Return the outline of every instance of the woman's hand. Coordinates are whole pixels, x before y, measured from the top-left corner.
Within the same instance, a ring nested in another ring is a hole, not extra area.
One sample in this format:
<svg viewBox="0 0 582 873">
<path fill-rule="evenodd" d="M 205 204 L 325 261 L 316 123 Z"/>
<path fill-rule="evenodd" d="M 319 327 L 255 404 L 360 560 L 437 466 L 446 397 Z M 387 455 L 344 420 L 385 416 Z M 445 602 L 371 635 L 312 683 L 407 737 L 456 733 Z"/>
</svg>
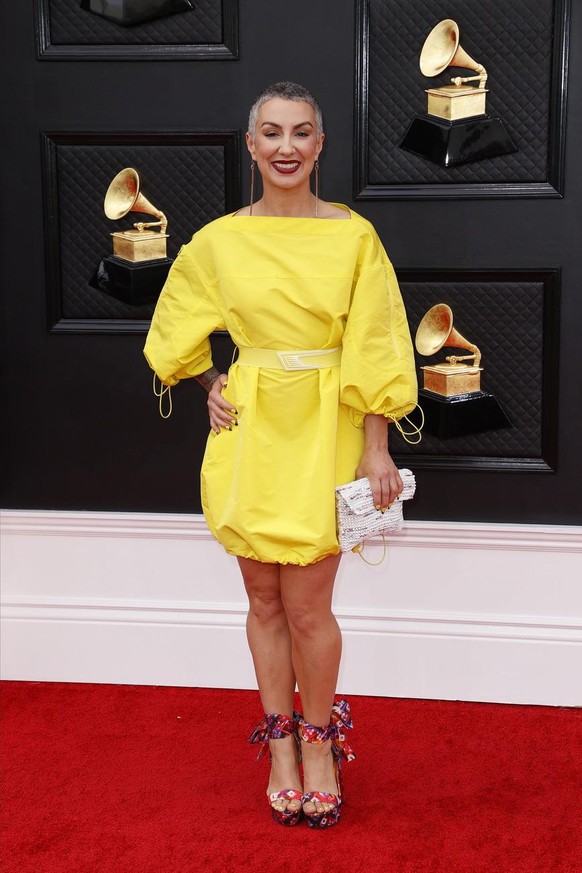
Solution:
<svg viewBox="0 0 582 873">
<path fill-rule="evenodd" d="M 238 424 L 236 418 L 237 412 L 222 394 L 222 390 L 227 384 L 227 374 L 219 374 L 213 382 L 208 394 L 208 398 L 207 402 L 211 429 L 218 434 L 222 428 L 230 430 Z"/>
<path fill-rule="evenodd" d="M 360 462 L 356 471 L 356 478 L 366 477 L 370 480 L 375 507 L 383 511 L 390 507 L 403 490 L 403 483 L 397 468 L 388 451 L 387 421 L 383 416 L 373 415 L 366 415 L 364 422 L 366 441 L 365 449 Z"/>
<path fill-rule="evenodd" d="M 386 449 L 383 453 L 365 451 L 356 472 L 356 478 L 368 477 L 371 485 L 375 508 L 384 511 L 389 508 L 402 491 L 403 485 L 400 475 L 389 453 Z"/>
</svg>

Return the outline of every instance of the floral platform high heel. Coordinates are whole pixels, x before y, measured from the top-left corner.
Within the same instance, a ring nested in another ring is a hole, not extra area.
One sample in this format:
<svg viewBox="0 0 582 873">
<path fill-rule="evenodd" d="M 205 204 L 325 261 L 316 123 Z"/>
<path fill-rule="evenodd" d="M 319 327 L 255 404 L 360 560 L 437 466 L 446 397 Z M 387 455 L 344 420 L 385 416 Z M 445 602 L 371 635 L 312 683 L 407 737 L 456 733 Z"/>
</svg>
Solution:
<svg viewBox="0 0 582 873">
<path fill-rule="evenodd" d="M 307 793 L 303 798 L 303 810 L 309 826 L 319 828 L 325 828 L 333 826 L 339 821 L 342 798 L 342 760 L 350 761 L 357 757 L 346 741 L 345 730 L 353 727 L 348 700 L 342 699 L 333 705 L 329 725 L 325 727 L 314 726 L 306 723 L 302 716 L 298 716 L 298 734 L 300 739 L 308 743 L 322 744 L 331 739 L 331 748 L 334 764 L 334 769 L 337 785 L 337 795 L 331 793 L 315 791 Z M 322 812 L 306 813 L 305 808 L 306 803 L 319 803 L 331 805 L 332 809 Z"/>
<path fill-rule="evenodd" d="M 255 728 L 249 738 L 249 743 L 261 743 L 257 760 L 265 753 L 270 740 L 280 739 L 293 734 L 298 743 L 296 728 L 296 714 L 292 717 L 276 714 L 265 714 L 264 718 Z M 302 805 L 303 796 L 301 791 L 296 789 L 286 789 L 282 791 L 267 794 L 272 813 L 273 819 L 279 824 L 289 827 L 297 825 L 303 816 Z M 284 800 L 297 803 L 297 808 L 289 810 L 289 806 L 283 810 L 276 809 L 275 804 Z"/>
</svg>

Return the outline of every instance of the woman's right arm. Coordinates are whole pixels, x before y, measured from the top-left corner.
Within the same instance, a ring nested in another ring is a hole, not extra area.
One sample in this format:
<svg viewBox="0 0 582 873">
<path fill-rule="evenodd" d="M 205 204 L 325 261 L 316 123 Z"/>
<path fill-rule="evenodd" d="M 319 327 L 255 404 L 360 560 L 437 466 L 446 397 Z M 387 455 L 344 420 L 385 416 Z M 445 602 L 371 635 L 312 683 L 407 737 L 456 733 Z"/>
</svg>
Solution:
<svg viewBox="0 0 582 873">
<path fill-rule="evenodd" d="M 222 390 L 227 384 L 227 374 L 220 374 L 216 367 L 212 367 L 195 377 L 198 382 L 208 393 L 207 403 L 211 428 L 216 434 L 220 433 L 221 427 L 232 431 L 232 427 L 237 425 L 236 417 L 237 412 L 232 406 L 222 395 Z"/>
</svg>

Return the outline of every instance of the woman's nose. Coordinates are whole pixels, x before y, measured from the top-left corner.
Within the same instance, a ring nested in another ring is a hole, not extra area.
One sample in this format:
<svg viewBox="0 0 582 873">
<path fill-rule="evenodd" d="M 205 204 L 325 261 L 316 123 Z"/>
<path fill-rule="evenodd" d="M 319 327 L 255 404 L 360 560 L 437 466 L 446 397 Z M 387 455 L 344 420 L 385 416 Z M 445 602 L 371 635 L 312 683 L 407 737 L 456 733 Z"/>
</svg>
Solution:
<svg viewBox="0 0 582 873">
<path fill-rule="evenodd" d="M 279 151 L 285 154 L 289 154 L 293 152 L 294 146 L 291 140 L 283 139 L 280 144 Z"/>
</svg>

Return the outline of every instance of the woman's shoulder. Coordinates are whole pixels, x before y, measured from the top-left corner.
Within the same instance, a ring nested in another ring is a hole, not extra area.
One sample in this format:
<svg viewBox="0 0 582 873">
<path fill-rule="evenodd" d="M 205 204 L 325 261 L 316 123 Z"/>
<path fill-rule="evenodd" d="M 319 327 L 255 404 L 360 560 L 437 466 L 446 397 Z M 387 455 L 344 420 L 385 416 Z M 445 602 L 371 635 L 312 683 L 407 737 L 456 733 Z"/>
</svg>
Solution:
<svg viewBox="0 0 582 873">
<path fill-rule="evenodd" d="M 341 208 L 348 209 L 351 219 L 348 225 L 353 237 L 356 241 L 360 252 L 359 256 L 363 263 L 376 264 L 381 260 L 385 260 L 387 256 L 382 241 L 376 229 L 370 220 L 357 212 L 341 204 L 333 204 Z"/>
<path fill-rule="evenodd" d="M 178 257 L 182 262 L 195 264 L 198 269 L 206 271 L 210 274 L 214 269 L 215 255 L 223 246 L 226 221 L 229 216 L 221 216 L 196 229 L 190 239 L 181 246 Z"/>
<path fill-rule="evenodd" d="M 228 220 L 232 214 L 229 214 L 218 218 L 211 221 L 197 229 L 193 234 L 189 242 L 185 243 L 182 248 L 186 250 L 190 254 L 221 236 L 227 224 Z"/>
<path fill-rule="evenodd" d="M 360 232 L 364 230 L 376 236 L 375 228 L 372 223 L 363 216 L 346 205 L 340 202 L 328 202 L 320 201 L 326 208 L 325 212 L 320 209 L 320 217 L 326 218 L 351 219 L 351 225 Z"/>
<path fill-rule="evenodd" d="M 204 225 L 196 232 L 195 236 L 213 236 L 213 235 L 221 232 L 228 225 L 233 213 L 229 213 L 213 220 Z"/>
<path fill-rule="evenodd" d="M 318 217 L 325 219 L 350 220 L 352 216 L 350 209 L 344 204 L 319 200 L 318 203 Z"/>
<path fill-rule="evenodd" d="M 343 208 L 349 211 L 350 216 L 355 225 L 357 225 L 359 229 L 364 229 L 372 233 L 372 234 L 376 234 L 376 231 L 371 221 L 370 221 L 359 213 L 342 204 L 333 204 Z"/>
</svg>

